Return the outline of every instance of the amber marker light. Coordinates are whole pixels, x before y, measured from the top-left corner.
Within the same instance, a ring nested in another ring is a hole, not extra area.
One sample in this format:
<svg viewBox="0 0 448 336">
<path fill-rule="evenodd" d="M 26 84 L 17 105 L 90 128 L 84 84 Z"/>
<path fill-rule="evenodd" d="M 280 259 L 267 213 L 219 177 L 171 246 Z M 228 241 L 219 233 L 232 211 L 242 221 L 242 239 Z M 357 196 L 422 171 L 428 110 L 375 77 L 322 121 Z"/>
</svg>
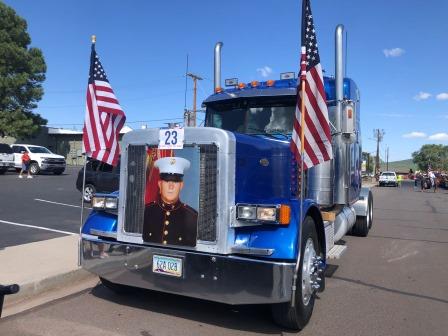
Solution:
<svg viewBox="0 0 448 336">
<path fill-rule="evenodd" d="M 222 93 L 223 91 L 224 90 L 220 87 L 218 87 L 215 89 L 215 93 Z"/>
<path fill-rule="evenodd" d="M 348 112 L 348 118 L 351 119 L 352 119 L 353 115 L 353 113 L 352 109 L 348 109 L 347 114 Z"/>
<path fill-rule="evenodd" d="M 255 80 L 251 82 L 251 86 L 253 87 L 257 87 L 259 84 L 259 82 Z"/>
<path fill-rule="evenodd" d="M 275 81 L 273 80 L 268 80 L 266 83 L 267 86 L 270 87 L 274 86 Z"/>
<path fill-rule="evenodd" d="M 283 225 L 287 225 L 290 223 L 291 215 L 291 210 L 290 206 L 281 204 L 283 205 L 280 206 L 279 223 L 279 224 Z"/>
<path fill-rule="evenodd" d="M 245 88 L 245 84 L 243 83 L 239 83 L 238 86 L 239 89 L 241 89 Z"/>
</svg>

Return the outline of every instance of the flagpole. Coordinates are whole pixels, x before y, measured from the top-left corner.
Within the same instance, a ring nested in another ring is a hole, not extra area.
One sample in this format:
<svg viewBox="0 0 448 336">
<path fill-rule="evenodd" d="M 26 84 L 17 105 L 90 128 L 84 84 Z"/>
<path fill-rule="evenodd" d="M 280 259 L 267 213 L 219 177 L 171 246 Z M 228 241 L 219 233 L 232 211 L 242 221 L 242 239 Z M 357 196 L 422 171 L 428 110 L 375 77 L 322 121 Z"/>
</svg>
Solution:
<svg viewBox="0 0 448 336">
<path fill-rule="evenodd" d="M 302 46 L 301 57 L 301 77 L 300 75 L 301 83 L 301 105 L 300 109 L 301 113 L 301 119 L 300 126 L 301 132 L 300 167 L 300 211 L 299 224 L 298 251 L 293 281 L 291 303 L 291 307 L 295 307 L 297 279 L 299 269 L 300 265 L 302 236 L 304 216 L 303 213 L 303 201 L 305 196 L 304 187 L 304 156 L 305 126 L 305 116 L 306 112 L 305 107 L 306 63 L 305 54 L 306 56 L 306 51 Z"/>
<path fill-rule="evenodd" d="M 81 204 L 80 225 L 79 229 L 78 254 L 78 266 L 81 266 L 82 252 L 82 245 L 81 240 L 82 234 L 82 230 L 84 218 L 84 202 L 85 204 L 84 198 L 85 186 L 86 174 L 87 156 L 83 154 L 84 160 L 83 170 L 82 191 Z M 93 46 L 96 42 L 96 36 L 92 34 L 91 39 L 91 40 Z"/>
</svg>

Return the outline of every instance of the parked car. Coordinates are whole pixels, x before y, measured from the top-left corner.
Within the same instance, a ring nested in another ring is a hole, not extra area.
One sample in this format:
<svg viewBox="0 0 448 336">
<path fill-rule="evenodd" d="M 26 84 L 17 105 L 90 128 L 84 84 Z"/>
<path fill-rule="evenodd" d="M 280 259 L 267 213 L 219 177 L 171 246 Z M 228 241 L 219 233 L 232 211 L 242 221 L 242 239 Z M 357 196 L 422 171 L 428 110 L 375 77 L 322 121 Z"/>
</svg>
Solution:
<svg viewBox="0 0 448 336">
<path fill-rule="evenodd" d="M 7 144 L 0 143 L 0 174 L 4 174 L 9 168 L 14 168 L 14 155 L 13 151 L 9 145 Z"/>
<path fill-rule="evenodd" d="M 46 147 L 33 145 L 23 144 L 12 144 L 11 147 L 14 153 L 14 164 L 16 169 L 19 171 L 22 165 L 21 159 L 24 152 L 28 152 L 31 160 L 30 163 L 30 170 L 31 174 L 36 175 L 42 172 L 52 172 L 57 175 L 62 174 L 65 170 L 66 166 L 66 162 L 64 157 L 53 153 L 48 149 Z"/>
<path fill-rule="evenodd" d="M 120 161 L 116 167 L 114 167 L 108 164 L 95 160 L 91 160 L 87 162 L 86 167 L 84 190 L 83 189 L 83 183 L 84 167 L 79 170 L 76 183 L 76 187 L 82 194 L 85 201 L 89 203 L 96 192 L 107 193 L 115 191 L 119 189 Z"/>
<path fill-rule="evenodd" d="M 382 172 L 379 177 L 379 184 L 380 188 L 381 186 L 392 185 L 396 187 L 398 186 L 398 181 L 396 173 L 391 171 L 385 171 L 387 172 Z"/>
</svg>

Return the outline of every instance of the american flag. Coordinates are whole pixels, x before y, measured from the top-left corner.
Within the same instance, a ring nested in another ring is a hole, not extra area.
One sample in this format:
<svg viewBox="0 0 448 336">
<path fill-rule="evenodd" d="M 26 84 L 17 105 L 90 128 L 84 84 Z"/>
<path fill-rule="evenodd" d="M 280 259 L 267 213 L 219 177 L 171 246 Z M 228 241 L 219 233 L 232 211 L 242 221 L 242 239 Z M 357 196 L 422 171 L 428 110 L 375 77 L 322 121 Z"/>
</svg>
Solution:
<svg viewBox="0 0 448 336">
<path fill-rule="evenodd" d="M 302 9 L 302 28 L 301 71 L 300 81 L 297 90 L 297 102 L 291 144 L 291 148 L 298 161 L 301 162 L 302 150 L 301 132 L 304 131 L 303 166 L 306 169 L 331 159 L 332 155 L 331 137 L 325 91 L 323 81 L 322 69 L 320 61 L 314 24 L 309 0 L 303 0 Z M 302 129 L 301 120 L 302 97 L 304 100 L 305 125 Z M 303 98 L 301 89 L 303 81 L 305 84 L 305 95 Z"/>
<path fill-rule="evenodd" d="M 95 44 L 92 44 L 89 78 L 88 83 L 85 119 L 83 130 L 83 151 L 87 156 L 112 165 L 116 166 L 118 159 L 120 150 L 118 141 L 119 133 L 125 122 L 126 118 L 124 113 L 113 91 L 103 67 L 95 50 Z"/>
</svg>

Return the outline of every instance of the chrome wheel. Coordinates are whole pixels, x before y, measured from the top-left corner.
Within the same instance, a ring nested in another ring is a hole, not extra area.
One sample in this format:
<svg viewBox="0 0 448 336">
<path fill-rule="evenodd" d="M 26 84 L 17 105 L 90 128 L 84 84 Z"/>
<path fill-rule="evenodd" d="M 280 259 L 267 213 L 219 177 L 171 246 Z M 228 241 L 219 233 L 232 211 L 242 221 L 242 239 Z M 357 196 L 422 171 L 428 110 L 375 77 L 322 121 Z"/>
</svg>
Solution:
<svg viewBox="0 0 448 336">
<path fill-rule="evenodd" d="M 32 175 L 36 175 L 38 174 L 40 170 L 38 164 L 36 163 L 32 163 L 29 167 L 30 172 Z"/>
<path fill-rule="evenodd" d="M 83 196 L 85 201 L 87 202 L 91 202 L 93 196 L 95 192 L 96 191 L 94 186 L 90 185 L 86 185 L 84 189 L 84 196 Z"/>
<path fill-rule="evenodd" d="M 320 280 L 317 276 L 317 272 L 316 261 L 318 260 L 316 252 L 312 238 L 308 238 L 305 246 L 303 258 L 302 271 L 302 300 L 305 307 L 309 303 L 311 298 L 314 293 L 319 287 L 318 280 Z"/>
</svg>

